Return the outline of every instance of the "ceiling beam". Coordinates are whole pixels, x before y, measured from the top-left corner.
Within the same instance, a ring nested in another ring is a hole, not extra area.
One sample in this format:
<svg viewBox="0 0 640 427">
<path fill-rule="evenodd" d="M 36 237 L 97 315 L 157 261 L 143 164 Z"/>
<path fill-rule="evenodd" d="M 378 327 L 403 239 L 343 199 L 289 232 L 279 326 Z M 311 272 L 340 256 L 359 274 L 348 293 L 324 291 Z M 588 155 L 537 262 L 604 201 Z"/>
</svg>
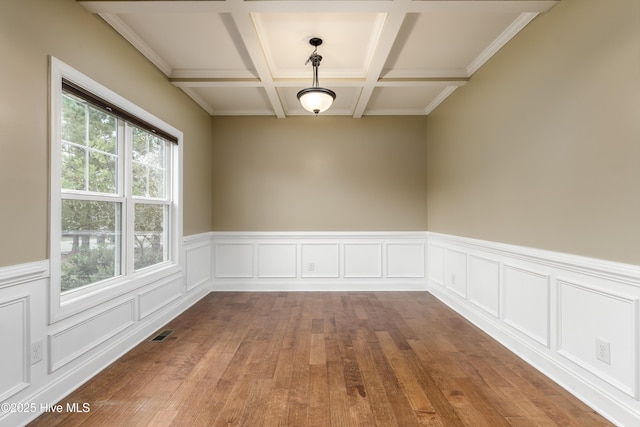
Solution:
<svg viewBox="0 0 640 427">
<path fill-rule="evenodd" d="M 250 16 L 245 7 L 246 2 L 242 0 L 227 0 L 226 3 L 236 5 L 230 13 L 241 36 L 242 42 L 253 64 L 275 114 L 279 118 L 285 118 L 286 116 L 282 102 L 279 97 L 278 93 L 261 44 Z"/>
<path fill-rule="evenodd" d="M 361 118 L 365 110 L 374 91 L 375 85 L 382 73 L 385 64 L 404 21 L 407 12 L 408 4 L 412 0 L 396 0 L 393 2 L 394 8 L 387 15 L 384 27 L 381 33 L 367 72 L 365 83 L 353 113 L 353 118 Z"/>
</svg>

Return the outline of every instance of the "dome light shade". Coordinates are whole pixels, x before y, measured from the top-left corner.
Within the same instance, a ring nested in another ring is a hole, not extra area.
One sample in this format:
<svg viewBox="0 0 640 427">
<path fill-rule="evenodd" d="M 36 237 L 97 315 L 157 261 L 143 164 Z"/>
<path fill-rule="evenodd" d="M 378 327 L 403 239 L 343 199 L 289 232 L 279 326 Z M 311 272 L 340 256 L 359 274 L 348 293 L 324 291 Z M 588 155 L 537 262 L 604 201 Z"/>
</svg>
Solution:
<svg viewBox="0 0 640 427">
<path fill-rule="evenodd" d="M 306 62 L 311 62 L 313 69 L 313 78 L 312 87 L 303 89 L 298 92 L 297 97 L 303 108 L 317 115 L 318 113 L 326 111 L 332 104 L 336 97 L 336 94 L 330 89 L 319 87 L 318 76 L 318 68 L 323 57 L 317 54 L 317 46 L 322 45 L 322 39 L 317 38 L 313 38 L 308 42 L 316 48 L 314 50 Z"/>
<path fill-rule="evenodd" d="M 332 90 L 318 87 L 310 87 L 302 90 L 298 92 L 297 97 L 301 104 L 306 110 L 317 114 L 325 111 L 330 108 L 336 96 Z"/>
</svg>

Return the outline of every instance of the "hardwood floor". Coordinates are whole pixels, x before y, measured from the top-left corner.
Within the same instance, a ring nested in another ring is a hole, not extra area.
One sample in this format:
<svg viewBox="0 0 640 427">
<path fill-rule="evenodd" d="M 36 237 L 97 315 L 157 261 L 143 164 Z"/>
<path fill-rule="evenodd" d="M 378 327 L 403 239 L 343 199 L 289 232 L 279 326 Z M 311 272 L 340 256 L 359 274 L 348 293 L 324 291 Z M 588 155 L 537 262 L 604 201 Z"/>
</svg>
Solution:
<svg viewBox="0 0 640 427">
<path fill-rule="evenodd" d="M 203 426 L 419 426 L 606 426 L 610 423 L 426 292 L 284 292 L 280 293 L 212 293 L 164 327 L 175 331 L 162 342 L 143 342 L 60 403 L 89 403 L 89 413 L 46 414 L 32 422 L 32 426 Z"/>
</svg>

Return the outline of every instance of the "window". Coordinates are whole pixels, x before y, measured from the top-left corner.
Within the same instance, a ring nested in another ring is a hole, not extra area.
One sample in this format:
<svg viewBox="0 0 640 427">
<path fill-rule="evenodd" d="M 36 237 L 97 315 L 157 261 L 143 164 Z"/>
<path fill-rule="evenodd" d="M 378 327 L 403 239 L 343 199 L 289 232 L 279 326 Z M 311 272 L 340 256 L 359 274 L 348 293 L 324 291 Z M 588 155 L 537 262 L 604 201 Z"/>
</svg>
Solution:
<svg viewBox="0 0 640 427">
<path fill-rule="evenodd" d="M 124 286 L 125 291 L 135 285 L 134 279 L 179 266 L 179 251 L 181 236 L 181 212 L 179 203 L 180 171 L 180 132 L 52 57 L 51 70 L 51 255 L 52 295 L 56 295 L 57 308 L 68 302 L 107 289 Z"/>
</svg>

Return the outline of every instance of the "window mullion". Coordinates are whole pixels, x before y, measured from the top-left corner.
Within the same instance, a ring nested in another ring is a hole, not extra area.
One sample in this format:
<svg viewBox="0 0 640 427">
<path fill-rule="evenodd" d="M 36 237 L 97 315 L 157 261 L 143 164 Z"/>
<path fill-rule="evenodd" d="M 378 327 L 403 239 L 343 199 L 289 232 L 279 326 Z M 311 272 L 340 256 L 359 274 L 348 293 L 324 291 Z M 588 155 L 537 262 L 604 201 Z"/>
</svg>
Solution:
<svg viewBox="0 0 640 427">
<path fill-rule="evenodd" d="M 123 233 L 125 237 L 124 246 L 126 273 L 128 275 L 132 274 L 134 270 L 134 241 L 135 237 L 134 222 L 134 201 L 132 197 L 133 169 L 133 131 L 131 126 L 127 123 L 123 121 L 123 141 L 124 149 L 123 170 L 125 176 L 123 181 L 124 183 L 124 191 L 125 201 L 123 225 L 124 230 Z"/>
<path fill-rule="evenodd" d="M 85 158 L 84 167 L 85 165 L 84 172 L 85 176 L 84 183 L 84 187 L 85 191 L 89 191 L 90 183 L 89 181 L 90 177 L 90 169 L 89 164 L 90 158 L 89 151 L 90 143 L 89 145 L 90 129 L 90 120 L 89 107 L 86 103 L 84 107 L 85 113 L 84 115 L 85 121 L 84 150 Z"/>
</svg>

